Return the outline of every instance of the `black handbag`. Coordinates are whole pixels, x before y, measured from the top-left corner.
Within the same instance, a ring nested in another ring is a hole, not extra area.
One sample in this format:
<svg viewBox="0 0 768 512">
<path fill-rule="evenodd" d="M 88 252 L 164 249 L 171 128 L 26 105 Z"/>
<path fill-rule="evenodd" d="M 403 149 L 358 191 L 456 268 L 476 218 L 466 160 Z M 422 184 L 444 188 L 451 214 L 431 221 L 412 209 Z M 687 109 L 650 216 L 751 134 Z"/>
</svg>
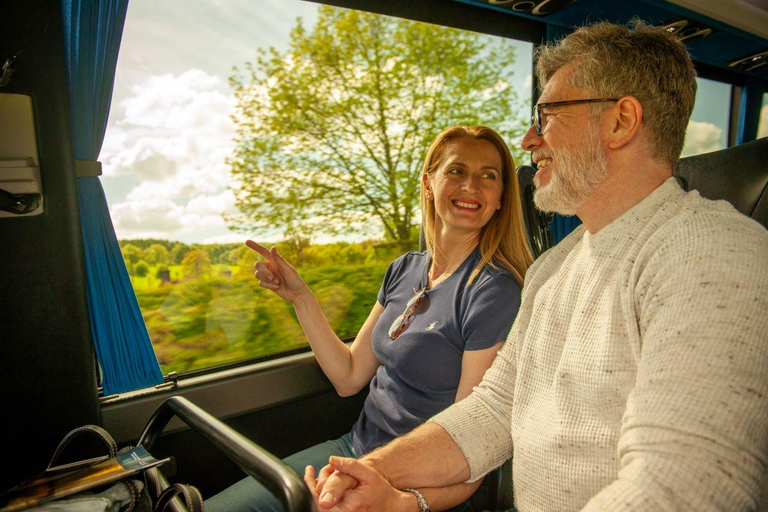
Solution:
<svg viewBox="0 0 768 512">
<path fill-rule="evenodd" d="M 189 512 L 203 512 L 203 500 L 199 490 L 190 485 L 169 483 L 161 471 L 162 466 L 172 467 L 171 459 L 157 460 L 148 455 L 143 448 L 126 447 L 118 451 L 116 443 L 106 430 L 96 425 L 85 425 L 69 432 L 59 444 L 45 472 L 32 480 L 33 486 L 28 482 L 11 491 L 22 497 L 8 503 L 0 510 L 59 511 L 118 512 L 122 511 L 139 512 L 163 512 L 169 509 L 179 510 L 182 502 Z M 83 448 L 90 448 L 92 454 L 94 447 L 102 454 L 82 460 L 77 460 L 78 453 L 83 453 Z M 127 469 L 121 465 L 121 455 L 123 460 L 127 460 Z M 128 476 L 120 477 L 125 472 Z"/>
</svg>

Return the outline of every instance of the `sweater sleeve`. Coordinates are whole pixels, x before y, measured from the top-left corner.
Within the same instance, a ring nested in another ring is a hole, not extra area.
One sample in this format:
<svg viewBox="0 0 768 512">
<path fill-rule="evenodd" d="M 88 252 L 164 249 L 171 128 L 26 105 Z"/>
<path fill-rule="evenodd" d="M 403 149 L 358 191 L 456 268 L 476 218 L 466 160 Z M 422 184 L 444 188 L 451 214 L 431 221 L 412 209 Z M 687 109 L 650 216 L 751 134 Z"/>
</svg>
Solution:
<svg viewBox="0 0 768 512">
<path fill-rule="evenodd" d="M 641 344 L 636 383 L 628 401 L 618 445 L 620 464 L 617 479 L 590 499 L 584 510 L 756 510 L 765 484 L 768 461 L 768 272 L 768 235 L 763 228 L 737 214 L 695 212 L 669 227 L 668 235 L 646 255 L 647 262 L 637 280 L 637 286 L 631 298 L 637 315 Z M 727 222 L 716 221 L 716 215 L 729 215 Z"/>
<path fill-rule="evenodd" d="M 474 389 L 472 394 L 434 417 L 430 421 L 437 423 L 449 433 L 464 455 L 469 465 L 471 474 L 468 482 L 474 482 L 512 457 L 511 419 L 516 371 L 514 352 L 517 324 L 516 320 L 506 342 L 499 351 L 492 365 L 486 373 L 482 382 Z"/>
</svg>

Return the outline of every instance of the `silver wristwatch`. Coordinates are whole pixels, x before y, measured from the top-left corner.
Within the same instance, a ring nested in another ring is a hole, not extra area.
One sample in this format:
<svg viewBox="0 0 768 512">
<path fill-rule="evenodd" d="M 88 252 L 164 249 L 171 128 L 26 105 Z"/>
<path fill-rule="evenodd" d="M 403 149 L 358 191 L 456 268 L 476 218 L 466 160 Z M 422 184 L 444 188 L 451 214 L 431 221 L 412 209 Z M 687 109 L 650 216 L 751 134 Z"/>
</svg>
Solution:
<svg viewBox="0 0 768 512">
<path fill-rule="evenodd" d="M 416 498 L 421 512 L 432 512 L 424 496 L 419 490 L 410 488 L 405 488 L 401 491 L 412 493 Z"/>
</svg>

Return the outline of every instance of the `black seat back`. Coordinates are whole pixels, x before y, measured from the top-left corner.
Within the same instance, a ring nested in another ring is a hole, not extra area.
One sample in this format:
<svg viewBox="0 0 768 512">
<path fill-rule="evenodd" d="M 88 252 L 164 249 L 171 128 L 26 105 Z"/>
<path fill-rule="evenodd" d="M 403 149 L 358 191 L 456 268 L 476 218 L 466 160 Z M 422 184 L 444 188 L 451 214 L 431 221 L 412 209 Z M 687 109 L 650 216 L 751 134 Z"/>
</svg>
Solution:
<svg viewBox="0 0 768 512">
<path fill-rule="evenodd" d="M 768 138 L 763 138 L 742 145 L 714 152 L 680 159 L 673 175 L 684 180 L 688 190 L 696 190 L 704 197 L 711 199 L 723 199 L 728 201 L 740 212 L 758 221 L 765 227 L 768 222 Z"/>
<path fill-rule="evenodd" d="M 550 224 L 553 215 L 549 213 L 544 213 L 535 208 L 533 200 L 533 193 L 535 189 L 533 179 L 536 169 L 527 165 L 523 165 L 517 168 L 517 174 L 523 213 L 523 218 L 529 240 L 529 244 L 536 258 L 553 245 Z"/>
</svg>

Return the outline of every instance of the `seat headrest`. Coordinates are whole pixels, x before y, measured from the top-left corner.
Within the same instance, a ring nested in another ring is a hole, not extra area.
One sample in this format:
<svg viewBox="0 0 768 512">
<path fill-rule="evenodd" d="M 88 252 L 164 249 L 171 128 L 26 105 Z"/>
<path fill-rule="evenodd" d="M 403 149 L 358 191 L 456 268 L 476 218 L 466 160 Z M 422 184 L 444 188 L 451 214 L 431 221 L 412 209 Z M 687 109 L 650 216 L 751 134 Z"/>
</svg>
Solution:
<svg viewBox="0 0 768 512">
<path fill-rule="evenodd" d="M 768 221 L 768 138 L 763 138 L 742 145 L 714 152 L 680 159 L 673 174 L 684 179 L 689 190 L 696 190 L 704 197 L 711 199 L 723 199 L 728 201 L 739 211 L 766 226 Z"/>
</svg>

